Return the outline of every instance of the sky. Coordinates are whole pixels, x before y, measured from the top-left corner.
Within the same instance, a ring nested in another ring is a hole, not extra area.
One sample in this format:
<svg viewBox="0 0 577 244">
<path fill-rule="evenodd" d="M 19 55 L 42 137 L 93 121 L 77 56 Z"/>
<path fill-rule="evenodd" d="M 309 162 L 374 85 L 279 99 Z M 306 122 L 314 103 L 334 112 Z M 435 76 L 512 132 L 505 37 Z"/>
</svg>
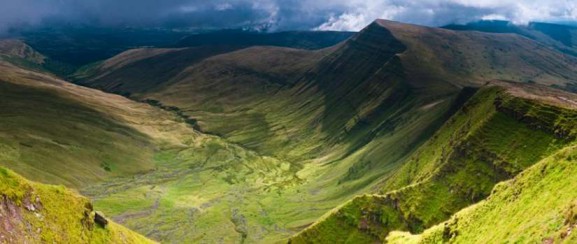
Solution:
<svg viewBox="0 0 577 244">
<path fill-rule="evenodd" d="M 60 22 L 107 26 L 185 27 L 198 28 L 250 28 L 274 31 L 283 30 L 339 30 L 358 31 L 376 19 L 381 18 L 431 26 L 439 26 L 454 23 L 465 23 L 482 19 L 509 20 L 517 24 L 525 24 L 531 21 L 556 22 L 561 21 L 577 21 L 577 0 L 250 0 L 66 0 L 0 0 L 0 32 L 25 26 L 33 26 L 50 23 Z"/>
</svg>

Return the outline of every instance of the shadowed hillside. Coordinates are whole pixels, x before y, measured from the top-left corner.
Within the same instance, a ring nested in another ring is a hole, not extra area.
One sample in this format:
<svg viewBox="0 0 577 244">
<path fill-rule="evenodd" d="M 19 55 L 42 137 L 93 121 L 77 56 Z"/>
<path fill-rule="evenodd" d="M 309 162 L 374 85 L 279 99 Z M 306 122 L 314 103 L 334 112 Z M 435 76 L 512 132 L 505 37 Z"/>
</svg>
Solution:
<svg viewBox="0 0 577 244">
<path fill-rule="evenodd" d="M 127 95 L 144 92 L 153 89 L 169 80 L 180 73 L 187 67 L 212 56 L 232 51 L 240 48 L 236 46 L 221 46 L 223 47 L 172 49 L 138 49 L 127 51 L 119 55 L 100 64 L 94 64 L 78 71 L 73 78 L 80 84 L 85 84 L 89 82 L 91 86 L 110 92 Z M 94 74 L 97 74 L 88 80 L 84 80 L 85 77 L 89 77 Z"/>
</svg>

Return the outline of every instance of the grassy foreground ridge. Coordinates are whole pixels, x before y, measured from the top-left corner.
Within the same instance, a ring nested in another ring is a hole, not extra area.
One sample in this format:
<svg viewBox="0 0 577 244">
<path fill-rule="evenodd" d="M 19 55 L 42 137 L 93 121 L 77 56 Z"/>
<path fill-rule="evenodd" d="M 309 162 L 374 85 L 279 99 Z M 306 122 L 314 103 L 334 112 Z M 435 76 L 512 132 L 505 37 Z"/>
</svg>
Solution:
<svg viewBox="0 0 577 244">
<path fill-rule="evenodd" d="M 0 168 L 0 212 L 0 242 L 5 243 L 154 243 L 154 242 L 113 222 L 109 221 L 107 225 L 103 226 L 95 222 L 95 213 L 91 201 L 61 186 L 47 185 L 31 182 L 4 168 Z"/>
</svg>

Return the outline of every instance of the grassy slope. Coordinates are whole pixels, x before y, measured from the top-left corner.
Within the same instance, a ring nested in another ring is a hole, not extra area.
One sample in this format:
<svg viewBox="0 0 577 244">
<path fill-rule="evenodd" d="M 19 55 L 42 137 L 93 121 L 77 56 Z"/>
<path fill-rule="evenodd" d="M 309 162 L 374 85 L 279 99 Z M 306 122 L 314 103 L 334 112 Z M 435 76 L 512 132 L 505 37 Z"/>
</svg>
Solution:
<svg viewBox="0 0 577 244">
<path fill-rule="evenodd" d="M 69 186 L 81 186 L 109 177 L 146 171 L 153 168 L 152 157 L 154 148 L 148 136 L 127 125 L 125 116 L 131 117 L 131 113 L 144 111 L 144 107 L 133 106 L 121 107 L 128 102 L 120 98 L 105 96 L 111 100 L 99 99 L 101 93 L 69 85 L 50 76 L 25 70 L 0 61 L 0 92 L 4 99 L 0 103 L 2 117 L 0 134 L 1 164 L 17 171 L 27 177 L 33 177 L 37 181 L 65 184 Z M 139 116 L 133 116 L 134 120 Z M 64 167 L 68 170 L 63 172 Z"/>
<path fill-rule="evenodd" d="M 396 174 L 381 183 L 380 188 L 384 195 L 365 195 L 352 200 L 291 240 L 296 243 L 303 242 L 351 242 L 373 240 L 383 241 L 391 230 L 409 230 L 413 232 L 420 232 L 425 228 L 441 222 L 457 211 L 488 196 L 492 188 L 495 184 L 512 176 L 563 147 L 573 139 L 575 124 L 567 120 L 577 115 L 571 110 L 538 103 L 516 97 L 504 92 L 502 88 L 490 87 L 481 90 L 422 147 L 410 158 Z"/>
<path fill-rule="evenodd" d="M 572 189 L 576 186 L 573 177 L 577 172 L 576 161 L 577 152 L 574 146 L 570 146 L 541 161 L 513 179 L 499 184 L 494 188 L 490 197 L 486 200 L 465 209 L 457 213 L 448 221 L 430 228 L 420 235 L 414 235 L 404 232 L 394 232 L 386 239 L 391 243 L 439 243 L 443 242 L 460 243 L 485 243 L 504 242 L 527 243 L 539 242 L 556 243 L 576 243 L 577 235 L 572 233 L 577 224 L 576 205 L 577 194 Z"/>
<path fill-rule="evenodd" d="M 94 222 L 94 210 L 89 200 L 70 191 L 61 186 L 53 186 L 30 182 L 8 170 L 0 167 L 0 242 L 5 243 L 152 243 L 154 242 L 113 222 L 104 227 Z"/>
</svg>

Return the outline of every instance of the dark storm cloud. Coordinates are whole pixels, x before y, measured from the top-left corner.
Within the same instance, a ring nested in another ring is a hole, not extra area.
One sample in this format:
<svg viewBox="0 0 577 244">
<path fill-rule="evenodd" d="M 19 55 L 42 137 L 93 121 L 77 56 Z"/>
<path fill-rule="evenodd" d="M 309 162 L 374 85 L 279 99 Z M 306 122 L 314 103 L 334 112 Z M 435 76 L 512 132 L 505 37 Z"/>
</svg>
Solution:
<svg viewBox="0 0 577 244">
<path fill-rule="evenodd" d="M 261 27 L 273 30 L 294 29 L 315 29 L 358 30 L 378 17 L 426 25 L 440 25 L 456 22 L 465 22 L 478 19 L 507 19 L 519 23 L 524 23 L 534 20 L 577 20 L 577 1 L 569 0 L 475 0 L 340 0 L 217 0 L 210 1 L 204 0 L 0 0 L 0 31 L 21 26 L 39 24 L 48 19 L 78 23 L 109 26 L 116 25 L 171 26 L 207 28 Z"/>
</svg>

